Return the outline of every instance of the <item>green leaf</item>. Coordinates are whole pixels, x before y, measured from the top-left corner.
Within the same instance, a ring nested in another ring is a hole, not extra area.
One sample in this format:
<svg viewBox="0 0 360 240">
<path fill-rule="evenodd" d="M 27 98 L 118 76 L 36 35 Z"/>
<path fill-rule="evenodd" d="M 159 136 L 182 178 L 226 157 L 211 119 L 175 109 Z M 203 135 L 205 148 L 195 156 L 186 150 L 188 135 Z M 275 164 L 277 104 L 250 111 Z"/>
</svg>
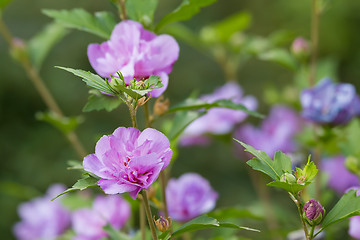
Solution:
<svg viewBox="0 0 360 240">
<path fill-rule="evenodd" d="M 293 183 L 289 183 L 278 181 L 273 181 L 269 183 L 268 182 L 267 186 L 277 187 L 282 188 L 287 191 L 292 193 L 295 194 L 302 190 L 303 189 L 312 182 L 308 182 L 301 184 Z"/>
<path fill-rule="evenodd" d="M 130 240 L 133 238 L 131 238 L 127 235 L 115 229 L 114 228 L 111 224 L 108 224 L 104 226 L 103 229 L 109 236 L 111 240 Z"/>
<path fill-rule="evenodd" d="M 56 66 L 56 68 L 57 68 L 70 72 L 79 77 L 81 77 L 84 82 L 89 86 L 101 91 L 112 95 L 115 93 L 111 90 L 110 89 L 106 81 L 98 75 L 83 70 L 77 69 L 68 68 Z"/>
<path fill-rule="evenodd" d="M 91 33 L 106 39 L 109 39 L 112 32 L 116 24 L 114 17 L 111 13 L 105 12 L 97 12 L 94 16 L 88 12 L 83 9 L 61 10 L 57 10 L 43 9 L 42 12 L 46 15 L 54 19 L 58 22 L 69 28 L 72 28 Z"/>
<path fill-rule="evenodd" d="M 307 164 L 305 166 L 303 170 L 299 168 L 296 169 L 296 173 L 294 174 L 298 177 L 297 178 L 303 177 L 305 181 L 306 182 L 310 182 L 314 179 L 318 172 L 318 170 L 314 162 L 310 161 L 310 157 L 312 157 L 309 155 Z"/>
<path fill-rule="evenodd" d="M 200 11 L 201 8 L 208 6 L 216 2 L 216 0 L 183 0 L 183 1 L 179 7 L 177 8 L 172 12 L 164 16 L 157 25 L 156 27 L 156 31 L 157 31 L 167 24 L 174 22 L 187 20 L 191 18 Z"/>
<path fill-rule="evenodd" d="M 126 8 L 129 18 L 142 23 L 146 26 L 150 26 L 152 24 L 154 16 L 154 13 L 156 9 L 158 4 L 158 0 L 128 0 L 130 1 L 126 1 Z"/>
<path fill-rule="evenodd" d="M 280 179 L 281 175 L 285 172 L 291 172 L 291 162 L 290 158 L 283 153 L 279 151 L 275 153 L 274 160 L 274 162 L 265 152 L 257 150 L 251 146 L 244 143 L 235 139 L 233 139 L 242 145 L 245 149 L 245 151 L 246 151 L 254 155 L 256 157 L 246 162 L 248 163 L 247 164 L 253 168 L 255 170 L 261 171 L 269 176 L 274 180 L 276 181 L 280 181 Z"/>
<path fill-rule="evenodd" d="M 23 185 L 15 182 L 2 180 L 1 182 L 0 180 L 0 190 L 1 194 L 18 199 L 24 200 L 28 201 L 42 194 L 34 188 L 30 186 Z"/>
<path fill-rule="evenodd" d="M 0 13 L 1 11 L 1 10 L 5 8 L 12 0 L 0 0 Z"/>
<path fill-rule="evenodd" d="M 269 61 L 277 63 L 291 70 L 296 70 L 297 68 L 296 60 L 294 58 L 287 50 L 283 49 L 273 49 L 259 54 L 258 58 L 265 61 Z"/>
<path fill-rule="evenodd" d="M 177 138 L 184 130 L 189 124 L 198 118 L 205 114 L 205 112 L 185 111 L 180 112 L 176 113 L 172 126 L 168 134 L 167 135 L 170 141 L 175 141 Z"/>
<path fill-rule="evenodd" d="M 356 196 L 356 190 L 352 189 L 343 195 L 341 198 L 331 210 L 331 211 L 327 213 L 322 223 L 322 227 L 320 231 L 326 228 L 335 223 L 348 218 L 354 216 L 360 215 L 360 196 Z"/>
<path fill-rule="evenodd" d="M 212 217 L 219 220 L 231 218 L 242 218 L 259 219 L 257 220 L 263 219 L 263 217 L 256 214 L 247 209 L 231 207 L 229 208 L 217 209 L 207 214 L 210 217 Z"/>
<path fill-rule="evenodd" d="M 98 91 L 94 90 L 96 91 L 91 91 L 92 94 L 89 96 L 88 101 L 84 107 L 82 112 L 88 112 L 96 110 L 96 111 L 105 110 L 108 112 L 110 112 L 118 107 L 122 102 L 122 100 L 117 97 L 113 96 L 109 96 L 102 94 Z"/>
<path fill-rule="evenodd" d="M 80 170 L 84 171 L 83 165 L 81 161 L 75 160 L 69 160 L 68 162 L 67 160 L 67 164 L 70 166 L 66 169 L 71 170 Z"/>
<path fill-rule="evenodd" d="M 231 223 L 224 222 L 220 222 L 219 224 L 219 228 L 229 228 L 240 229 L 250 231 L 256 232 L 260 232 L 260 230 L 252 228 L 241 226 Z"/>
<path fill-rule="evenodd" d="M 234 33 L 242 31 L 249 27 L 249 26 L 251 22 L 251 15 L 247 12 L 243 12 L 243 11 L 235 14 L 231 16 L 226 18 L 220 22 L 209 26 L 204 27 L 201 33 L 202 37 L 204 40 L 208 40 L 216 42 L 227 42 L 231 37 Z"/>
<path fill-rule="evenodd" d="M 183 233 L 197 230 L 204 229 L 212 227 L 216 227 L 220 226 L 220 223 L 215 219 L 204 215 L 199 217 L 198 217 L 182 225 L 182 226 L 175 230 L 171 236 L 174 237 Z"/>
<path fill-rule="evenodd" d="M 45 58 L 54 45 L 60 41 L 68 32 L 61 24 L 55 23 L 50 23 L 39 33 L 32 38 L 28 43 L 28 48 L 31 61 L 34 66 L 39 70 Z"/>
<path fill-rule="evenodd" d="M 35 116 L 37 120 L 39 120 L 44 121 L 49 123 L 59 130 L 64 133 L 68 133 L 74 130 L 79 124 L 83 122 L 83 118 L 78 116 L 79 117 L 61 117 L 56 114 L 52 112 L 45 113 L 41 112 L 37 112 Z"/>
<path fill-rule="evenodd" d="M 53 200 L 54 200 L 59 197 L 67 193 L 78 190 L 84 190 L 91 187 L 95 187 L 97 186 L 96 184 L 98 181 L 98 179 L 88 175 L 87 174 L 84 178 L 80 179 L 70 188 L 61 193 L 52 199 Z"/>
<path fill-rule="evenodd" d="M 244 111 L 248 114 L 259 118 L 263 118 L 264 116 L 258 112 L 252 111 L 246 108 L 244 105 L 235 103 L 232 100 L 228 99 L 223 99 L 216 101 L 212 103 L 208 103 L 204 101 L 197 99 L 187 99 L 187 100 L 174 106 L 169 109 L 169 112 L 183 111 L 186 110 L 196 110 L 205 109 L 207 110 L 214 107 L 227 108 Z"/>
</svg>

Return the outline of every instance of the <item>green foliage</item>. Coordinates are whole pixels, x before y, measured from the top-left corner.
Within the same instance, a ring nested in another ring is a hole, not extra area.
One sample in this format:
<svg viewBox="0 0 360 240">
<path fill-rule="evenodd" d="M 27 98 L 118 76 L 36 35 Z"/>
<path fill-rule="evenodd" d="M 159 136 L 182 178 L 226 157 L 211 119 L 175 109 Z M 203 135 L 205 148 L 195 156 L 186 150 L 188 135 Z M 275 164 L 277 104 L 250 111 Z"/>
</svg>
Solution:
<svg viewBox="0 0 360 240">
<path fill-rule="evenodd" d="M 216 0 L 183 0 L 183 1 L 179 7 L 177 8 L 172 12 L 164 16 L 157 25 L 156 27 L 156 31 L 157 31 L 167 24 L 174 22 L 187 20 L 191 18 L 200 11 L 201 8 L 208 6 L 216 2 Z"/>
<path fill-rule="evenodd" d="M 251 231 L 259 232 L 259 230 L 240 226 L 230 223 L 222 223 L 217 220 L 217 219 L 209 217 L 205 215 L 198 217 L 184 224 L 174 231 L 171 235 L 167 236 L 169 232 L 165 232 L 159 236 L 160 239 L 164 239 L 168 240 L 171 236 L 172 237 L 178 236 L 184 233 L 198 230 L 202 229 L 215 228 L 230 228 L 246 230 Z"/>
<path fill-rule="evenodd" d="M 35 189 L 29 186 L 26 186 L 15 182 L 9 181 L 0 181 L 0 193 L 4 195 L 18 199 L 25 200 L 29 200 L 35 197 L 40 195 L 40 192 L 39 192 Z"/>
<path fill-rule="evenodd" d="M 110 239 L 113 240 L 129 240 L 133 239 L 131 238 L 127 235 L 115 229 L 114 228 L 111 224 L 107 224 L 107 225 L 103 227 L 103 230 L 107 233 L 108 233 Z"/>
<path fill-rule="evenodd" d="M 109 96 L 102 94 L 98 91 L 93 89 L 89 91 L 91 94 L 88 99 L 88 101 L 84 107 L 82 112 L 88 112 L 96 110 L 96 111 L 105 110 L 108 112 L 110 112 L 118 107 L 122 102 L 119 98 L 113 96 Z"/>
<path fill-rule="evenodd" d="M 291 194 L 295 194 L 303 189 L 309 184 L 311 183 L 311 182 L 299 184 L 295 183 L 289 183 L 278 181 L 274 181 L 269 183 L 268 182 L 267 186 L 278 187 L 283 189 L 287 191 L 293 193 Z"/>
<path fill-rule="evenodd" d="M 82 117 L 62 117 L 52 112 L 42 113 L 44 112 L 40 112 L 36 113 L 36 119 L 47 122 L 65 134 L 70 132 L 76 129 L 77 126 L 81 123 L 82 123 L 83 119 Z"/>
<path fill-rule="evenodd" d="M 180 111 L 182 112 L 177 112 L 174 118 L 172 126 L 170 129 L 168 134 L 167 135 L 170 141 L 175 141 L 179 135 L 183 132 L 188 125 L 195 120 L 205 114 L 205 112 L 185 111 Z"/>
<path fill-rule="evenodd" d="M 46 15 L 52 18 L 57 22 L 64 25 L 65 27 L 72 28 L 90 33 L 106 39 L 109 39 L 112 31 L 116 24 L 114 17 L 111 13 L 105 12 L 96 12 L 94 16 L 88 12 L 83 9 L 61 10 L 55 10 L 45 9 L 41 11 Z"/>
<path fill-rule="evenodd" d="M 291 172 L 291 162 L 290 158 L 283 153 L 279 151 L 275 153 L 274 160 L 271 159 L 265 152 L 257 150 L 251 146 L 244 143 L 235 139 L 233 139 L 242 145 L 245 149 L 248 152 L 254 155 L 255 157 L 247 162 L 247 164 L 253 168 L 255 170 L 261 171 L 262 172 L 269 176 L 274 180 L 276 181 L 280 181 L 280 178 L 284 172 Z"/>
<path fill-rule="evenodd" d="M 260 220 L 263 219 L 263 216 L 258 215 L 247 209 L 234 207 L 228 207 L 230 208 L 217 209 L 207 214 L 208 216 L 219 220 L 231 218 L 247 218 Z"/>
<path fill-rule="evenodd" d="M 316 235 L 324 229 L 337 222 L 341 221 L 350 217 L 360 215 L 360 196 L 357 196 L 356 192 L 357 191 L 353 189 L 348 192 L 344 194 L 341 198 L 331 210 L 324 218 L 322 223 L 322 227 Z"/>
<path fill-rule="evenodd" d="M 296 168 L 296 173 L 294 174 L 298 177 L 296 178 L 300 178 L 304 179 L 305 182 L 310 182 L 314 179 L 318 172 L 318 170 L 314 162 L 310 161 L 310 155 L 308 158 L 308 161 L 304 168 L 305 169 Z"/>
<path fill-rule="evenodd" d="M 187 110 L 199 110 L 203 109 L 207 110 L 214 107 L 227 108 L 244 111 L 248 114 L 259 118 L 263 118 L 264 116 L 256 111 L 252 111 L 246 108 L 244 105 L 235 103 L 232 100 L 228 99 L 223 99 L 216 101 L 212 103 L 208 103 L 204 101 L 197 99 L 190 98 L 170 108 L 169 111 L 170 112 L 182 111 Z"/>
<path fill-rule="evenodd" d="M 40 32 L 31 39 L 28 43 L 28 51 L 32 64 L 39 70 L 45 58 L 54 45 L 62 39 L 68 32 L 61 24 L 55 23 L 50 23 Z"/>
<path fill-rule="evenodd" d="M 273 49 L 263 52 L 258 56 L 261 60 L 274 62 L 279 64 L 291 70 L 295 71 L 297 68 L 297 64 L 295 59 L 290 53 L 288 50 L 277 48 L 279 49 Z"/>
<path fill-rule="evenodd" d="M 12 0 L 0 0 L 0 13 L 1 15 L 1 10 L 5 8 Z"/>
<path fill-rule="evenodd" d="M 91 187 L 95 187 L 97 186 L 96 184 L 98 181 L 98 179 L 91 176 L 87 174 L 86 174 L 84 178 L 77 180 L 77 182 L 70 188 L 61 193 L 52 199 L 53 200 L 54 200 L 59 197 L 67 193 L 74 191 L 80 190 L 84 190 Z"/>
<path fill-rule="evenodd" d="M 150 26 L 152 24 L 154 16 L 154 13 L 156 9 L 158 4 L 158 0 L 133 0 L 129 1 L 126 1 L 126 8 L 129 18 L 134 20 L 140 22 L 146 26 Z"/>
<path fill-rule="evenodd" d="M 247 12 L 241 11 L 230 16 L 215 24 L 207 26 L 202 30 L 202 38 L 207 41 L 214 42 L 227 42 L 231 37 L 234 33 L 242 31 L 248 28 L 251 22 L 251 15 Z"/>
</svg>

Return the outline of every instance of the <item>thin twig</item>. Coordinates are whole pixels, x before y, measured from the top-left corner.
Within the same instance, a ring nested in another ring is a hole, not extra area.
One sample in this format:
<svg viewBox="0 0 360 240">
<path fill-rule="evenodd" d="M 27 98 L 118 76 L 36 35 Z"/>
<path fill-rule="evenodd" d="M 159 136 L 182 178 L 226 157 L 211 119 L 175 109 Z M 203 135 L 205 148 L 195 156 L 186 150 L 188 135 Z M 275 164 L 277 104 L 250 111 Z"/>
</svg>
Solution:
<svg viewBox="0 0 360 240">
<path fill-rule="evenodd" d="M 154 222 L 152 216 L 150 207 L 148 201 L 147 193 L 145 189 L 142 189 L 141 191 L 142 199 L 144 206 L 148 221 L 149 225 L 152 235 L 153 240 L 158 240 L 156 231 Z"/>
<path fill-rule="evenodd" d="M 319 38 L 319 31 L 320 13 L 317 0 L 312 0 L 312 9 L 311 30 L 311 49 L 312 47 L 311 53 L 310 72 L 309 79 L 309 83 L 310 87 L 314 86 L 315 82 L 317 63 L 318 46 Z"/>
</svg>

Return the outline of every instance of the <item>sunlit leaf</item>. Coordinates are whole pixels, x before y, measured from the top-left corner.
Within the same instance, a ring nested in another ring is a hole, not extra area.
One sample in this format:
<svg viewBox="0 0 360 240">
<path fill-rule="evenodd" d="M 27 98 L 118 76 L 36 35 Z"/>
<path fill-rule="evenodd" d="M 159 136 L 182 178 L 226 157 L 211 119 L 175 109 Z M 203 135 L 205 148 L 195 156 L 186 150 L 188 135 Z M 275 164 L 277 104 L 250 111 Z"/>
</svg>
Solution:
<svg viewBox="0 0 360 240">
<path fill-rule="evenodd" d="M 216 2 L 216 0 L 183 0 L 183 1 L 179 7 L 177 8 L 172 12 L 163 17 L 157 25 L 156 28 L 157 31 L 167 24 L 174 22 L 187 20 L 191 18 L 201 10 L 201 8 L 208 6 Z"/>
<path fill-rule="evenodd" d="M 28 43 L 28 48 L 31 61 L 34 66 L 38 69 L 40 69 L 43 62 L 47 55 L 54 45 L 62 39 L 68 32 L 61 24 L 55 23 L 51 23 L 46 26 L 43 30 L 32 38 Z"/>
<path fill-rule="evenodd" d="M 83 9 L 61 10 L 57 10 L 43 9 L 42 12 L 46 15 L 54 19 L 58 22 L 69 28 L 73 28 L 79 30 L 91 33 L 106 39 L 109 39 L 113 29 L 116 24 L 114 17 L 111 13 L 105 12 L 98 12 L 93 15 Z"/>
<path fill-rule="evenodd" d="M 84 178 L 80 179 L 70 188 L 61 193 L 52 199 L 53 200 L 54 200 L 59 197 L 67 193 L 74 191 L 80 190 L 84 190 L 91 187 L 95 187 L 97 186 L 96 184 L 98 181 L 98 179 L 93 177 L 89 175 L 86 175 Z"/>
</svg>

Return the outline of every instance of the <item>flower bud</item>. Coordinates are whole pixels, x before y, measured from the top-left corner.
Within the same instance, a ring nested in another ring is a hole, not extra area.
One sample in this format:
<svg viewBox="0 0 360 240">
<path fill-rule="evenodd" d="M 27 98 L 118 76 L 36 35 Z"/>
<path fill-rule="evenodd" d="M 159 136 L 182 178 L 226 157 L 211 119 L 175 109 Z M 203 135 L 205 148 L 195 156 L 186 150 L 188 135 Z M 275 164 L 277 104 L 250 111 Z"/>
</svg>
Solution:
<svg viewBox="0 0 360 240">
<path fill-rule="evenodd" d="M 290 173 L 285 173 L 280 177 L 280 181 L 283 182 L 287 183 L 292 184 L 296 183 L 296 179 L 295 176 Z"/>
<path fill-rule="evenodd" d="M 154 220 L 155 224 L 157 228 L 160 232 L 164 232 L 168 230 L 168 228 L 169 230 L 172 224 L 171 218 L 169 216 L 166 220 L 164 217 L 160 216 L 160 218 L 156 220 Z"/>
<path fill-rule="evenodd" d="M 312 226 L 320 224 L 322 220 L 324 213 L 325 215 L 325 210 L 320 203 L 315 200 L 311 199 L 304 205 L 303 210 L 303 217 L 308 223 L 308 224 Z"/>
<path fill-rule="evenodd" d="M 298 58 L 300 59 L 304 59 L 308 57 L 310 51 L 309 50 L 309 46 L 308 41 L 301 37 L 297 37 L 293 42 L 291 48 L 292 53 Z"/>
</svg>

